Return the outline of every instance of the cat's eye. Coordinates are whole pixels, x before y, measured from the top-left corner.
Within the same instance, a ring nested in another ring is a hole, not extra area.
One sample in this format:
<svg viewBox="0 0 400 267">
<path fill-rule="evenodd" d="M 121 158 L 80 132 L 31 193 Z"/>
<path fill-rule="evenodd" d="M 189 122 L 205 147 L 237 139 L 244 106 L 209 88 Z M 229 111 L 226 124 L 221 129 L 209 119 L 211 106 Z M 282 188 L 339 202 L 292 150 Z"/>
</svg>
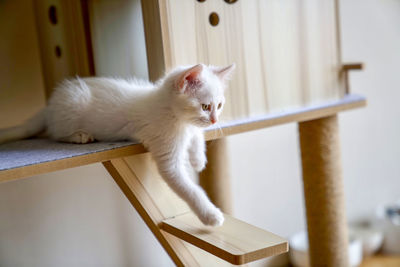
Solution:
<svg viewBox="0 0 400 267">
<path fill-rule="evenodd" d="M 210 111 L 211 109 L 211 105 L 207 104 L 202 104 L 202 110 L 205 111 Z"/>
<path fill-rule="evenodd" d="M 220 109 L 221 109 L 222 105 L 222 103 L 219 103 L 217 108 Z"/>
</svg>

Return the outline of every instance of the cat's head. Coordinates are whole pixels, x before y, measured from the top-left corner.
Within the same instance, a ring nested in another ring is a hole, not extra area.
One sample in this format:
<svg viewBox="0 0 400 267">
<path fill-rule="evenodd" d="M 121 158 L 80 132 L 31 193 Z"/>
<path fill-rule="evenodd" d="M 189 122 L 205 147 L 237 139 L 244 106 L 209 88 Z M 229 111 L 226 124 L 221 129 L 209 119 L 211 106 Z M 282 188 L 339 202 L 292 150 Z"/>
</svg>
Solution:
<svg viewBox="0 0 400 267">
<path fill-rule="evenodd" d="M 200 127 L 206 127 L 216 123 L 223 109 L 225 102 L 224 92 L 228 81 L 232 74 L 235 68 L 235 64 L 226 67 L 208 66 L 201 64 L 199 64 L 188 68 L 179 69 L 174 77 L 173 88 L 176 98 L 173 105 L 176 114 L 193 124 Z"/>
</svg>

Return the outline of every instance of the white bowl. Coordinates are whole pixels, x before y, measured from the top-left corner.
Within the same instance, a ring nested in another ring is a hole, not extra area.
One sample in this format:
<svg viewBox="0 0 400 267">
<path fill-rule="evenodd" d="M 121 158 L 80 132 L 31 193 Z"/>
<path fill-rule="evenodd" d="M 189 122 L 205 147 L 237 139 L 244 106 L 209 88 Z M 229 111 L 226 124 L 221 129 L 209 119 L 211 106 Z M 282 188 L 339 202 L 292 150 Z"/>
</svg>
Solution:
<svg viewBox="0 0 400 267">
<path fill-rule="evenodd" d="M 383 242 L 383 233 L 380 231 L 376 229 L 370 227 L 356 226 L 351 226 L 349 230 L 351 236 L 352 236 L 360 240 L 361 240 L 362 244 L 363 256 L 366 257 L 372 255 L 378 251 L 381 247 Z"/>
<path fill-rule="evenodd" d="M 375 226 L 382 230 L 384 237 L 382 249 L 382 254 L 400 254 L 400 214 L 395 214 L 389 215 L 389 208 L 396 209 L 400 209 L 400 199 L 398 202 L 378 207 L 376 212 L 376 216 Z"/>
<path fill-rule="evenodd" d="M 292 236 L 289 240 L 290 247 L 289 252 L 291 263 L 296 267 L 310 267 L 309 261 L 308 250 L 308 242 L 307 233 L 304 231 L 296 234 Z M 350 266 L 353 267 L 359 266 L 362 260 L 362 244 L 360 240 L 352 237 L 350 237 L 350 241 L 348 254 L 349 256 Z"/>
</svg>

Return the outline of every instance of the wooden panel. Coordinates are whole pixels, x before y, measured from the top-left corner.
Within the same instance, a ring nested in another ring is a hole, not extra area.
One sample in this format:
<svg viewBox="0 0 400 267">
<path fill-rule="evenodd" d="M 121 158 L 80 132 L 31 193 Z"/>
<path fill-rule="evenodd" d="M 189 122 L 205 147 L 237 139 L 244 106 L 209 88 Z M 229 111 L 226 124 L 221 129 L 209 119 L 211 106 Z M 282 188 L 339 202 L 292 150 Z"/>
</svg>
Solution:
<svg viewBox="0 0 400 267">
<path fill-rule="evenodd" d="M 39 41 L 41 53 L 41 58 L 47 97 L 49 97 L 56 84 L 67 77 L 82 76 L 94 75 L 94 70 L 91 64 L 90 51 L 88 48 L 89 43 L 86 38 L 85 25 L 83 17 L 81 2 L 80 0 L 71 0 L 67 1 L 55 0 L 34 0 L 35 6 L 36 23 L 39 35 Z M 49 17 L 49 9 L 51 6 L 55 8 L 56 23 L 51 23 Z M 56 53 L 56 49 L 59 49 L 59 54 Z"/>
<path fill-rule="evenodd" d="M 14 126 L 21 123 L 45 106 L 44 87 L 44 83 L 41 70 L 40 53 L 38 43 L 38 35 L 35 26 L 35 19 L 32 0 L 17 0 L 13 1 L 0 1 L 0 86 L 0 128 L 4 128 Z"/>
<path fill-rule="evenodd" d="M 335 101 L 326 105 L 318 106 L 310 106 L 306 108 L 302 108 L 288 112 L 279 114 L 275 114 L 243 120 L 233 121 L 221 124 L 217 127 L 209 129 L 205 133 L 206 140 L 211 140 L 231 135 L 264 128 L 285 123 L 305 121 L 328 116 L 343 111 L 365 106 L 366 102 L 365 98 L 354 95 L 350 95 L 339 101 Z M 0 171 L 0 182 L 26 177 L 39 174 L 88 164 L 98 162 L 106 161 L 115 158 L 142 153 L 146 151 L 141 144 L 137 144 L 126 147 L 113 149 L 106 151 L 79 156 L 33 165 Z M 7 150 L 3 150 L 0 144 L 0 153 L 7 153 Z M 33 142 L 36 140 L 30 140 Z"/>
<path fill-rule="evenodd" d="M 177 65 L 201 62 L 218 65 L 224 65 L 237 62 L 237 70 L 227 92 L 227 102 L 223 114 L 223 120 L 237 119 L 279 110 L 306 105 L 312 103 L 338 99 L 344 94 L 344 89 L 339 80 L 340 58 L 338 44 L 336 12 L 336 4 L 334 0 L 327 1 L 307 0 L 303 1 L 287 0 L 273 0 L 267 1 L 259 0 L 239 1 L 234 4 L 228 4 L 223 1 L 212 0 L 201 2 L 193 0 L 177 0 L 171 1 L 159 0 L 160 15 L 163 20 L 162 27 L 165 63 L 167 69 Z M 218 26 L 211 26 L 208 19 L 211 12 L 216 12 L 220 19 Z"/>
<path fill-rule="evenodd" d="M 228 215 L 224 215 L 225 219 L 224 224 L 220 227 L 205 227 L 198 219 L 194 213 L 189 212 L 163 221 L 160 228 L 176 236 L 217 256 L 224 259 L 229 262 L 236 265 L 243 264 L 263 258 L 283 253 L 288 251 L 288 243 L 285 239 L 266 231 L 236 219 Z"/>
</svg>

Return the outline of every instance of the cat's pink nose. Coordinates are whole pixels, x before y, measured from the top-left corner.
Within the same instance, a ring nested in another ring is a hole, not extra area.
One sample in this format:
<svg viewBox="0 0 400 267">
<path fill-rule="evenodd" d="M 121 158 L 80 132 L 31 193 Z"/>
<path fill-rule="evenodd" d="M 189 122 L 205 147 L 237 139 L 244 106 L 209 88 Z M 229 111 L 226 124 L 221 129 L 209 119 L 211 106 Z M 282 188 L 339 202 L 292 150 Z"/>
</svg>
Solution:
<svg viewBox="0 0 400 267">
<path fill-rule="evenodd" d="M 218 121 L 214 118 L 211 118 L 210 120 L 212 124 L 214 124 Z"/>
</svg>

